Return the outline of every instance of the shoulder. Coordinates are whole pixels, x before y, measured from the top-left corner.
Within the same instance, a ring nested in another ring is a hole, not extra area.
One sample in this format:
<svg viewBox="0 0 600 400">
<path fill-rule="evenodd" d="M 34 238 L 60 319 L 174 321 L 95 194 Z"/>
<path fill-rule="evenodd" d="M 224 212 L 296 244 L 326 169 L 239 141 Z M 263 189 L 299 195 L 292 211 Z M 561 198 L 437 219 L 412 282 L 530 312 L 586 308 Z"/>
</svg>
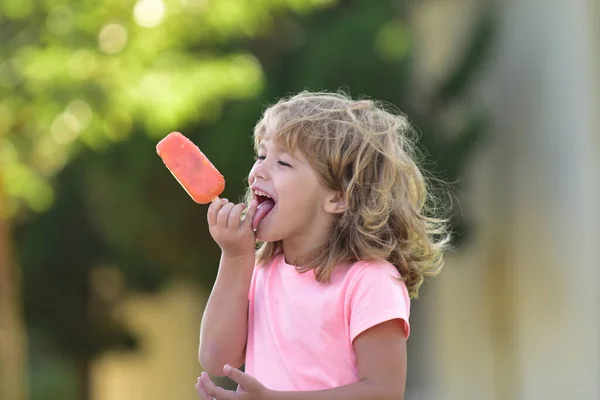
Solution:
<svg viewBox="0 0 600 400">
<path fill-rule="evenodd" d="M 396 267 L 388 261 L 383 260 L 381 261 L 361 261 L 356 263 L 351 266 L 347 274 L 347 293 L 350 299 L 360 299 L 363 301 L 368 300 L 371 302 L 392 300 L 395 302 L 410 304 L 410 299 L 406 285 Z"/>
<path fill-rule="evenodd" d="M 394 319 L 404 320 L 404 327 L 407 338 L 409 333 L 410 298 L 405 283 L 396 267 L 387 261 L 361 261 L 353 265 L 348 272 L 349 276 L 346 304 L 350 318 L 350 325 L 352 340 L 363 331 L 383 322 Z"/>
<path fill-rule="evenodd" d="M 393 264 L 385 260 L 367 260 L 363 261 L 359 261 L 351 265 L 347 273 L 347 277 L 350 283 L 356 284 L 365 281 L 384 281 L 386 280 L 401 281 L 401 274 Z"/>
</svg>

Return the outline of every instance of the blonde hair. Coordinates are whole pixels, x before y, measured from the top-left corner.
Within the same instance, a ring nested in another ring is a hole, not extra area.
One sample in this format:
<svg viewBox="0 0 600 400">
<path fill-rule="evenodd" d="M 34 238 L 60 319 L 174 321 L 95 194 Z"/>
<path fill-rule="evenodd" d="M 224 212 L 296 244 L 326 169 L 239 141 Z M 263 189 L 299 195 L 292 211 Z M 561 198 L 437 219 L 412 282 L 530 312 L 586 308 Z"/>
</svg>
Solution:
<svg viewBox="0 0 600 400">
<path fill-rule="evenodd" d="M 342 262 L 355 262 L 361 260 L 387 260 L 396 267 L 405 283 L 412 298 L 417 297 L 425 276 L 435 276 L 443 266 L 443 252 L 448 245 L 450 237 L 447 230 L 447 219 L 431 215 L 436 208 L 436 200 L 429 188 L 429 184 L 416 163 L 416 148 L 411 137 L 415 135 L 406 117 L 386 111 L 381 104 L 368 100 L 353 100 L 344 93 L 311 93 L 306 91 L 281 100 L 266 110 L 254 130 L 255 151 L 266 136 L 284 146 L 291 152 L 297 149 L 307 158 L 325 186 L 343 192 L 346 202 L 346 210 L 337 216 L 328 241 L 318 255 L 297 269 L 302 272 L 314 269 L 318 282 L 328 282 L 336 265 Z M 281 241 L 258 243 L 257 264 L 263 264 L 282 251 Z M 249 189 L 245 199 L 250 202 L 252 195 Z M 274 127 L 270 132 L 265 131 L 267 126 Z"/>
</svg>

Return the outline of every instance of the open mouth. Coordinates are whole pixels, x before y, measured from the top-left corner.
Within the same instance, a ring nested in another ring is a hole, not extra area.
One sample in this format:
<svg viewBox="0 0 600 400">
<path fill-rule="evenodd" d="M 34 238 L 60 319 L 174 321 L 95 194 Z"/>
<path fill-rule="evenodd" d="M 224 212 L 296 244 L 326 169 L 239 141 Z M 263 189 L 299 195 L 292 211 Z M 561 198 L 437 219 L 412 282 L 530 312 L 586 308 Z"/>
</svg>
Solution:
<svg viewBox="0 0 600 400">
<path fill-rule="evenodd" d="M 257 189 L 253 189 L 253 195 L 258 203 L 258 207 L 255 215 L 252 222 L 252 229 L 256 230 L 261 221 L 265 218 L 268 213 L 275 207 L 275 202 L 271 196 L 267 193 Z"/>
</svg>

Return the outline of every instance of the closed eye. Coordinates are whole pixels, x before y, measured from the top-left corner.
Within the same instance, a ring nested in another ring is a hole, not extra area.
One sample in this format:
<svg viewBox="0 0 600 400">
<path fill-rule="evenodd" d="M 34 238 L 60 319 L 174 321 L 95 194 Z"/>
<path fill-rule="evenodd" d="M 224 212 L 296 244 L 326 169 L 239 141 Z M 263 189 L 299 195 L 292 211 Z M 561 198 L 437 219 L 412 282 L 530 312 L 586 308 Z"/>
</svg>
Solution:
<svg viewBox="0 0 600 400">
<path fill-rule="evenodd" d="M 278 161 L 278 164 L 285 167 L 292 167 L 289 163 L 282 161 Z M 266 156 L 256 156 L 253 158 L 257 161 L 264 161 L 266 158 Z"/>
</svg>

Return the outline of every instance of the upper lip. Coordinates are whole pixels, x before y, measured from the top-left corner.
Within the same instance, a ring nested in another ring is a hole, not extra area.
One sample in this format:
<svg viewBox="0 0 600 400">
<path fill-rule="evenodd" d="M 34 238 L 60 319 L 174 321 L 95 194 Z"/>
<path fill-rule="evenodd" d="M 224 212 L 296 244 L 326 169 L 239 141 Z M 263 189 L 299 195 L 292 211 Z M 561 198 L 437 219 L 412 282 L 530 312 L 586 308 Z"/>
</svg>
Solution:
<svg viewBox="0 0 600 400">
<path fill-rule="evenodd" d="M 254 199 L 258 200 L 258 195 L 257 197 L 256 191 L 259 191 L 264 193 L 268 195 L 274 201 L 276 201 L 275 198 L 270 191 L 266 190 L 258 185 L 253 185 L 251 186 L 252 194 Z"/>
</svg>

